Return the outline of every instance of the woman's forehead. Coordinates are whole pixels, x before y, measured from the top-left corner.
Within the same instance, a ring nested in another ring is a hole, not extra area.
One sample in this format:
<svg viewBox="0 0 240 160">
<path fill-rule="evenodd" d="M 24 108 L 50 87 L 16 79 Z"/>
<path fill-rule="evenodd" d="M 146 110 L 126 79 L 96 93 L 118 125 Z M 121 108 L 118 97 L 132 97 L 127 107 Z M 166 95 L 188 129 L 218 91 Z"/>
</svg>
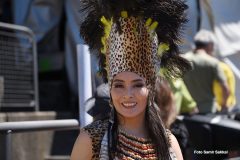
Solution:
<svg viewBox="0 0 240 160">
<path fill-rule="evenodd" d="M 129 72 L 128 71 L 119 73 L 115 76 L 114 75 L 113 82 L 117 82 L 117 81 L 121 82 L 134 81 L 141 81 L 145 82 L 146 80 L 146 79 L 133 72 Z"/>
</svg>

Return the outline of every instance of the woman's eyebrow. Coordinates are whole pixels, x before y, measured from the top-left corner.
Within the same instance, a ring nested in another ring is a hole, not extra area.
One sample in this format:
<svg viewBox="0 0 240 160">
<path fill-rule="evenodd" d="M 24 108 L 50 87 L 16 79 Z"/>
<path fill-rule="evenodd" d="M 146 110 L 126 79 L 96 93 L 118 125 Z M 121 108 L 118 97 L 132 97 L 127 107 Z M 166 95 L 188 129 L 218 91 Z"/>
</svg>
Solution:
<svg viewBox="0 0 240 160">
<path fill-rule="evenodd" d="M 131 82 L 143 82 L 143 79 L 136 79 Z"/>
<path fill-rule="evenodd" d="M 134 83 L 139 82 L 143 82 L 143 79 L 135 79 L 130 82 Z M 122 83 L 126 81 L 120 79 L 116 79 L 112 81 L 115 83 L 118 82 L 122 82 Z"/>
<path fill-rule="evenodd" d="M 115 79 L 115 80 L 112 81 L 114 82 L 124 82 L 124 81 L 119 79 Z"/>
</svg>

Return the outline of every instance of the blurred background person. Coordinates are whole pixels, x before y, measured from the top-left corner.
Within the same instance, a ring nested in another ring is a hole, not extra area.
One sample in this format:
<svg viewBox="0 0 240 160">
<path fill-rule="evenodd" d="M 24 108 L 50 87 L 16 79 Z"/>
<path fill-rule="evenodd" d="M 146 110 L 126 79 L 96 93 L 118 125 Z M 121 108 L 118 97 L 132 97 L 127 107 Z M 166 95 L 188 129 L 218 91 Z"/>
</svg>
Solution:
<svg viewBox="0 0 240 160">
<path fill-rule="evenodd" d="M 169 79 L 168 81 L 170 85 L 172 91 L 174 95 L 175 104 L 176 108 L 178 114 L 185 114 L 189 115 L 196 114 L 199 112 L 198 109 L 197 104 L 190 94 L 187 88 L 182 79 Z"/>
<path fill-rule="evenodd" d="M 199 110 L 199 113 L 203 114 L 210 113 L 216 113 L 217 109 L 217 104 L 215 96 L 213 92 L 213 83 L 216 79 L 220 84 L 223 92 L 222 97 L 222 110 L 225 110 L 226 106 L 227 98 L 229 94 L 229 90 L 227 84 L 226 78 L 219 64 L 219 60 L 211 56 L 213 54 L 214 48 L 215 37 L 212 33 L 206 30 L 201 30 L 195 35 L 194 40 L 196 48 L 192 51 L 185 54 L 184 57 L 189 60 L 192 64 L 193 69 L 185 74 L 183 79 L 191 95 L 196 102 Z"/>
<path fill-rule="evenodd" d="M 158 75 L 156 82 L 155 90 L 156 92 L 155 101 L 156 103 L 159 107 L 161 112 L 161 116 L 162 120 L 166 127 L 166 128 L 170 128 L 171 124 L 176 120 L 177 113 L 177 109 L 175 105 L 174 96 L 171 90 L 169 83 L 164 79 L 159 76 Z"/>
</svg>

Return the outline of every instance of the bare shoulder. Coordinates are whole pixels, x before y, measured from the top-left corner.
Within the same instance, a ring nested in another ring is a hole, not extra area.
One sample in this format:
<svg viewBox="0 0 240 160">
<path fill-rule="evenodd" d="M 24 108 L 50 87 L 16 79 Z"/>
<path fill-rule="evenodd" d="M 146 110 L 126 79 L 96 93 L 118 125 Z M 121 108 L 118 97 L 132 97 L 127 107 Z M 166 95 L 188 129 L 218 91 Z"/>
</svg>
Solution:
<svg viewBox="0 0 240 160">
<path fill-rule="evenodd" d="M 181 150 L 178 142 L 175 136 L 171 133 L 170 132 L 169 136 L 171 147 L 176 155 L 177 159 L 178 160 L 183 160 L 183 158 Z"/>
<path fill-rule="evenodd" d="M 91 160 L 92 158 L 92 141 L 90 135 L 86 132 L 87 131 L 81 130 L 79 135 L 75 142 L 71 155 L 71 160 Z"/>
</svg>

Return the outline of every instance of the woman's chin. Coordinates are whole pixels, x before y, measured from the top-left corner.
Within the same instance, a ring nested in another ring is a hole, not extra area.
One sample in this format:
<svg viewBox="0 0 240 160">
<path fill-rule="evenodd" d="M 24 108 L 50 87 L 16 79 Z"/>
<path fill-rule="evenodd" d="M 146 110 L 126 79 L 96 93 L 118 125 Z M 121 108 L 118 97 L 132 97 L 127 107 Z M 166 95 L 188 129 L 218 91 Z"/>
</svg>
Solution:
<svg viewBox="0 0 240 160">
<path fill-rule="evenodd" d="M 136 113 L 136 110 L 126 109 L 128 110 L 124 109 L 124 111 L 121 111 L 120 114 L 122 117 L 131 119 L 134 118 L 138 117 L 143 114 L 140 114 L 143 112 L 137 111 Z"/>
</svg>

